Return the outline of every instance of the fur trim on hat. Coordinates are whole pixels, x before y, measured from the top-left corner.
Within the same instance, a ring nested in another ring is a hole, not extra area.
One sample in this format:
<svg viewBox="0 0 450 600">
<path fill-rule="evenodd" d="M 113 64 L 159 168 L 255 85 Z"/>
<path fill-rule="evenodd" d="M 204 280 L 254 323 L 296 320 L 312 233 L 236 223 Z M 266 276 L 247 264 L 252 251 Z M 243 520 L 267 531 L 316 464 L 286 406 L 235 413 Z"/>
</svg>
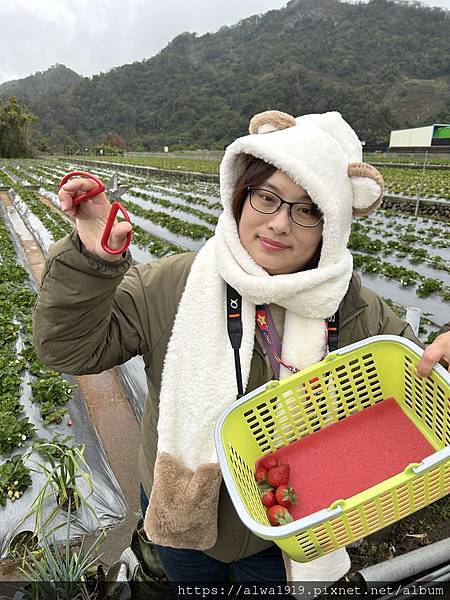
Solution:
<svg viewBox="0 0 450 600">
<path fill-rule="evenodd" d="M 384 192 L 384 182 L 381 174 L 376 168 L 369 164 L 365 163 L 351 163 L 348 167 L 347 171 L 352 183 L 353 191 L 353 214 L 360 216 L 367 215 L 381 205 Z"/>
<path fill-rule="evenodd" d="M 269 133 L 273 131 L 285 129 L 297 125 L 294 117 L 287 113 L 275 110 L 270 110 L 254 115 L 250 121 L 249 128 L 250 134 L 258 134 Z"/>
</svg>

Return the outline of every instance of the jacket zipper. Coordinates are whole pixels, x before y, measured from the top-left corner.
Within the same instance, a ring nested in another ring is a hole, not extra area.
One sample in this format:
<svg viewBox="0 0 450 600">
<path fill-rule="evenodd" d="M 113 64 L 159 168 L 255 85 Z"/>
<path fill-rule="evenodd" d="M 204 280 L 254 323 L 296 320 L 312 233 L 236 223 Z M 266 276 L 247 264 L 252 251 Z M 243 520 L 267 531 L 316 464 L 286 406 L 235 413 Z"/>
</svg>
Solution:
<svg viewBox="0 0 450 600">
<path fill-rule="evenodd" d="M 367 305 L 364 306 L 351 315 L 345 320 L 342 322 L 341 327 L 345 326 L 346 325 L 352 320 L 361 314 L 367 307 Z"/>
</svg>

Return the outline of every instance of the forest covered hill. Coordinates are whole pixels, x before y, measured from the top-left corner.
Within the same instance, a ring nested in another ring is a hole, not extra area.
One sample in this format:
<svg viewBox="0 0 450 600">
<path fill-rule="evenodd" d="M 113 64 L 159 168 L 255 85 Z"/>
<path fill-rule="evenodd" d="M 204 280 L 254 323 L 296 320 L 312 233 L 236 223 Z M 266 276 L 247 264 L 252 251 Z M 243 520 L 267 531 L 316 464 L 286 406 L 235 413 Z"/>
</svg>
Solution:
<svg viewBox="0 0 450 600">
<path fill-rule="evenodd" d="M 219 148 L 246 131 L 249 118 L 258 111 L 274 108 L 295 114 L 339 110 L 364 140 L 386 140 L 391 129 L 450 121 L 450 11 L 401 0 L 373 0 L 364 4 L 350 4 L 336 0 L 291 0 L 285 8 L 246 18 L 233 26 L 200 36 L 187 32 L 178 36 L 155 56 L 143 61 L 118 67 L 90 78 L 81 77 L 62 65 L 56 65 L 48 71 L 0 86 L 0 98 L 13 94 L 39 119 L 38 128 L 55 148 L 72 144 L 89 145 L 98 142 L 108 131 L 121 135 L 130 148 L 141 150 L 177 145 Z"/>
<path fill-rule="evenodd" d="M 38 72 L 25 78 L 6 82 L 0 85 L 0 96 L 20 96 L 22 100 L 29 102 L 35 101 L 37 96 L 42 94 L 57 93 L 63 92 L 66 88 L 72 84 L 76 84 L 84 78 L 74 71 L 61 64 L 57 64 L 42 72 Z"/>
</svg>

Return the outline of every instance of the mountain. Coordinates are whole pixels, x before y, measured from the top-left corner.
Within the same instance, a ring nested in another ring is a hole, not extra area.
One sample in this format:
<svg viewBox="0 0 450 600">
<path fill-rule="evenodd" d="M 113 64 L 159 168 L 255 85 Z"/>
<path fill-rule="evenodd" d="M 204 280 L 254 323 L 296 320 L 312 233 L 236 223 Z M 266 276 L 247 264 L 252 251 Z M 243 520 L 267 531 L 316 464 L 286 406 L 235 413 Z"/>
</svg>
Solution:
<svg viewBox="0 0 450 600">
<path fill-rule="evenodd" d="M 176 144 L 218 148 L 246 132 L 249 118 L 256 112 L 274 108 L 295 114 L 339 110 L 363 139 L 385 140 L 392 128 L 419 126 L 437 122 L 450 122 L 450 11 L 426 7 L 415 1 L 397 0 L 372 0 L 364 4 L 350 4 L 337 0 L 291 0 L 285 8 L 250 17 L 233 26 L 200 36 L 187 32 L 178 36 L 154 57 L 87 78 L 72 77 L 66 87 L 30 94 L 35 76 L 42 80 L 48 72 L 15 82 L 14 94 L 39 118 L 40 129 L 54 145 L 61 146 L 72 141 L 85 145 L 98 142 L 102 134 L 113 131 L 121 135 L 132 148 L 145 150 Z M 55 69 L 67 69 L 59 64 Z"/>
<path fill-rule="evenodd" d="M 31 103 L 37 96 L 63 92 L 71 85 L 79 83 L 82 77 L 74 71 L 61 64 L 57 64 L 42 72 L 38 72 L 25 78 L 6 82 L 0 85 L 0 97 L 11 96 L 16 96 Z"/>
</svg>

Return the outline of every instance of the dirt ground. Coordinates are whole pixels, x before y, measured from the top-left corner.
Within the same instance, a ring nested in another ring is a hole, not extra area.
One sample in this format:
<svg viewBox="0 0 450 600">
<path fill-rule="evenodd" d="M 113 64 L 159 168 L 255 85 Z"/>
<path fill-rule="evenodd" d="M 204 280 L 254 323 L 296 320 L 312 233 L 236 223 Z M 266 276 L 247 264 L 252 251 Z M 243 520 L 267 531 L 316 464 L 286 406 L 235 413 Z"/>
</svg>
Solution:
<svg viewBox="0 0 450 600">
<path fill-rule="evenodd" d="M 348 576 L 352 577 L 361 569 L 387 560 L 440 540 L 450 537 L 450 494 L 419 511 L 367 537 L 359 547 L 348 549 L 352 562 L 352 566 Z"/>
</svg>

